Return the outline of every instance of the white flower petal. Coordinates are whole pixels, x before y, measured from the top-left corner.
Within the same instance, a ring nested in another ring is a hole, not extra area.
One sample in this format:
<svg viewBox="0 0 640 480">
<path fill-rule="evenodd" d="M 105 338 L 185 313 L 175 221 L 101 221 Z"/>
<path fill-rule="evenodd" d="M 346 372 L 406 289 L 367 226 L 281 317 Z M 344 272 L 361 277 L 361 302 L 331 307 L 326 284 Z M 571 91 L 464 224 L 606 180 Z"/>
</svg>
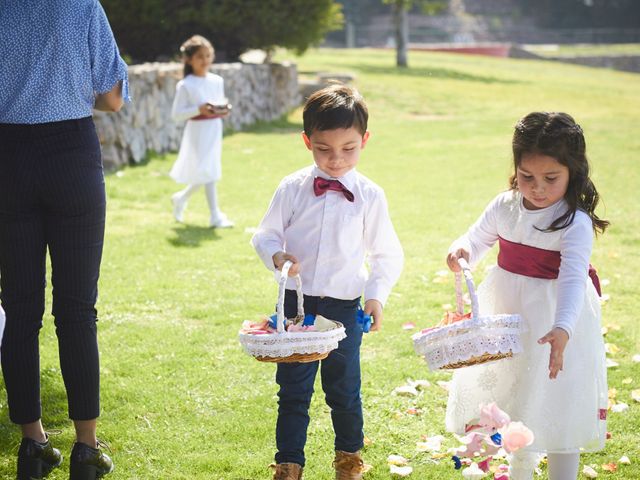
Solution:
<svg viewBox="0 0 640 480">
<path fill-rule="evenodd" d="M 588 478 L 597 478 L 598 475 L 596 471 L 591 467 L 587 465 L 586 467 L 585 465 L 582 471 L 583 475 L 584 475 Z"/>
<path fill-rule="evenodd" d="M 408 464 L 408 460 L 404 457 L 400 455 L 393 455 L 393 454 L 388 456 L 387 461 L 389 465 L 403 466 Z"/>
<path fill-rule="evenodd" d="M 416 388 L 410 385 L 404 385 L 394 389 L 392 393 L 395 395 L 402 396 L 417 396 L 419 393 Z"/>
<path fill-rule="evenodd" d="M 624 455 L 618 461 L 618 463 L 628 465 L 632 464 L 628 456 Z"/>
<path fill-rule="evenodd" d="M 390 474 L 402 477 L 406 477 L 410 475 L 413 471 L 412 467 L 408 466 L 402 466 L 390 465 Z"/>
<path fill-rule="evenodd" d="M 629 409 L 629 405 L 625 403 L 621 402 L 621 403 L 616 404 L 611 407 L 611 411 L 615 413 L 620 413 L 625 411 Z"/>
</svg>

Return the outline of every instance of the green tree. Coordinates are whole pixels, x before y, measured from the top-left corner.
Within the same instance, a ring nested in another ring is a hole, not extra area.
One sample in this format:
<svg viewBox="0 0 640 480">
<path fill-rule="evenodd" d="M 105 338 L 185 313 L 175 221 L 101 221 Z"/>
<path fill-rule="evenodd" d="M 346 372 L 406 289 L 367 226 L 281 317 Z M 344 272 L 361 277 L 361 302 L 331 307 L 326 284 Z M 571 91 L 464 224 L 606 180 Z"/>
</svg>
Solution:
<svg viewBox="0 0 640 480">
<path fill-rule="evenodd" d="M 441 0 L 383 0 L 385 4 L 390 4 L 393 9 L 393 17 L 396 45 L 396 66 L 405 68 L 408 67 L 408 57 L 407 53 L 408 49 L 409 37 L 408 12 L 413 8 L 420 8 L 425 14 L 435 14 L 447 7 L 448 2 Z"/>
<path fill-rule="evenodd" d="M 269 51 L 277 47 L 290 48 L 301 53 L 311 45 L 321 42 L 327 32 L 340 27 L 343 20 L 340 5 L 332 0 L 139 0 L 133 2 L 127 0 L 101 0 L 121 50 L 135 61 L 150 61 L 173 55 L 184 40 L 195 33 L 205 36 L 215 45 L 218 58 L 225 60 L 236 60 L 240 54 L 249 49 L 258 48 Z"/>
</svg>

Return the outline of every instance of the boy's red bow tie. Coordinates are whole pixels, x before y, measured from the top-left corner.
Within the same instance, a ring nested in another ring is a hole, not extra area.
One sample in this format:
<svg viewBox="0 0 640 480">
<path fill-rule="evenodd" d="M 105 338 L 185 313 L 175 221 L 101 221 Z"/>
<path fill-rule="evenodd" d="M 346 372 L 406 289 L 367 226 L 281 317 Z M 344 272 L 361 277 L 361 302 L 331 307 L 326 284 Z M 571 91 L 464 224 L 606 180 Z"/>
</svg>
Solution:
<svg viewBox="0 0 640 480">
<path fill-rule="evenodd" d="M 348 201 L 352 202 L 354 201 L 354 197 L 353 193 L 346 188 L 340 181 L 333 179 L 327 179 L 320 177 L 315 177 L 313 186 L 315 195 L 320 196 L 324 194 L 328 190 L 330 190 L 342 192 L 345 197 Z"/>
</svg>

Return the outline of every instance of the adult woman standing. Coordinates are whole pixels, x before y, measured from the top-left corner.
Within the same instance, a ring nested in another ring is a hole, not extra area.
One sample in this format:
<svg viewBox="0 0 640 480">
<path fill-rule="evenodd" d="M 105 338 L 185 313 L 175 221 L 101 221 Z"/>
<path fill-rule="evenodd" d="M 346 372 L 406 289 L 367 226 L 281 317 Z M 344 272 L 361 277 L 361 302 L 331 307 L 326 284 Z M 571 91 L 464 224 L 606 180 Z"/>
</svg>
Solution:
<svg viewBox="0 0 640 480">
<path fill-rule="evenodd" d="M 93 108 L 117 112 L 128 97 L 127 68 L 120 55 L 104 11 L 97 0 L 0 0 L 0 189 L 0 299 L 7 315 L 1 357 L 11 421 L 21 426 L 23 438 L 18 455 L 18 479 L 42 478 L 63 461 L 60 452 L 52 447 L 41 423 L 38 339 L 44 308 L 46 250 L 50 254 L 52 270 L 53 306 L 62 374 L 67 392 L 69 415 L 74 422 L 76 437 L 70 460 L 71 480 L 97 479 L 113 470 L 113 462 L 97 447 L 96 420 L 99 415 L 99 367 L 95 306 L 105 224 L 105 192 L 100 147 L 91 116 Z"/>
</svg>

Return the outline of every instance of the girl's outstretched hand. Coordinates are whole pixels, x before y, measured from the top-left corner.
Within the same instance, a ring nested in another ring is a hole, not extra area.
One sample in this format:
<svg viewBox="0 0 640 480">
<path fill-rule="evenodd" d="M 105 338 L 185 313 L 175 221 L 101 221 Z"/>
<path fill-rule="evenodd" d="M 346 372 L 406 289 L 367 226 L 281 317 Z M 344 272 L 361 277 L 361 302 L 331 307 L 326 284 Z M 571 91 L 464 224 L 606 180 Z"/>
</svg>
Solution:
<svg viewBox="0 0 640 480">
<path fill-rule="evenodd" d="M 568 333 L 563 328 L 556 327 L 538 340 L 539 344 L 549 343 L 551 347 L 549 366 L 549 379 L 555 379 L 560 371 L 563 369 L 563 356 L 569 337 Z"/>
<path fill-rule="evenodd" d="M 373 319 L 370 329 L 370 331 L 378 331 L 381 329 L 383 318 L 383 306 L 378 300 L 370 299 L 365 302 L 364 311 L 365 314 L 370 315 Z"/>
<path fill-rule="evenodd" d="M 458 258 L 464 258 L 468 263 L 469 261 L 470 255 L 468 251 L 462 248 L 460 248 L 454 252 L 450 252 L 447 257 L 446 262 L 451 271 L 458 272 L 462 269 L 461 268 L 458 263 Z"/>
<path fill-rule="evenodd" d="M 286 261 L 291 261 L 292 265 L 289 270 L 288 276 L 296 276 L 300 271 L 300 264 L 298 260 L 292 255 L 281 251 L 274 254 L 272 258 L 275 267 L 280 271 Z"/>
</svg>

